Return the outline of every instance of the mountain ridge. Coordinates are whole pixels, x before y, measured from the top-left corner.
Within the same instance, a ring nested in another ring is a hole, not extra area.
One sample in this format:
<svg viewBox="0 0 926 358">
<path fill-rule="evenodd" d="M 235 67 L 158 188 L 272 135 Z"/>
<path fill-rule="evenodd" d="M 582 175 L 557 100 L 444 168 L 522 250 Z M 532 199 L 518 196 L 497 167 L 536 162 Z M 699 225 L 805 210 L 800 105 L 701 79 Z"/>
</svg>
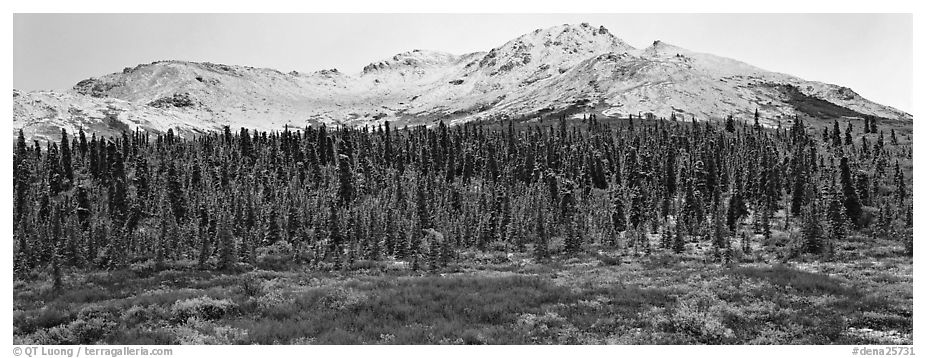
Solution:
<svg viewBox="0 0 926 358">
<path fill-rule="evenodd" d="M 644 49 L 633 48 L 604 27 L 584 23 L 533 30 L 487 51 L 456 55 L 444 52 L 415 49 L 369 63 L 356 73 L 346 73 L 333 69 L 304 73 L 293 71 L 285 73 L 275 69 L 175 60 L 159 61 L 127 67 L 123 71 L 83 80 L 67 91 L 14 91 L 14 132 L 22 128 L 30 138 L 55 138 L 62 128 L 71 132 L 84 127 L 103 134 L 124 129 L 196 134 L 220 129 L 225 125 L 270 130 L 321 124 L 373 125 L 387 120 L 409 125 L 431 124 L 440 119 L 454 124 L 477 120 L 501 120 L 533 117 L 554 112 L 586 113 L 613 116 L 652 114 L 663 118 L 674 114 L 685 120 L 723 118 L 729 115 L 749 118 L 757 108 L 762 114 L 763 124 L 770 125 L 798 116 L 822 117 L 871 116 L 892 120 L 911 121 L 911 114 L 870 101 L 848 88 L 769 71 L 733 59 L 692 51 L 658 40 Z M 805 109 L 808 101 L 824 101 L 831 110 Z"/>
</svg>

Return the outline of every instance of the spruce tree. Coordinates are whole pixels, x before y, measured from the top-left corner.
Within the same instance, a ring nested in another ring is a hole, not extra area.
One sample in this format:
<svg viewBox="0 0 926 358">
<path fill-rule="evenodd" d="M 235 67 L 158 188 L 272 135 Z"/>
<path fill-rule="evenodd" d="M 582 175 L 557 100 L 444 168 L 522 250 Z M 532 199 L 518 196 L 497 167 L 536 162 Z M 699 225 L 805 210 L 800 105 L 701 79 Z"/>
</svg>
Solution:
<svg viewBox="0 0 926 358">
<path fill-rule="evenodd" d="M 427 229 L 432 227 L 431 213 L 428 208 L 428 204 L 425 192 L 425 183 L 423 180 L 419 180 L 416 189 L 416 211 L 419 227 L 422 229 Z"/>
<path fill-rule="evenodd" d="M 60 161 L 61 171 L 65 184 L 65 188 L 69 188 L 73 182 L 74 178 L 73 174 L 71 150 L 66 131 L 62 128 L 61 133 L 61 154 Z"/>
<path fill-rule="evenodd" d="M 673 252 L 677 254 L 681 253 L 685 251 L 685 240 L 683 236 L 683 230 L 676 228 L 673 238 L 672 243 L 672 248 Z"/>
<path fill-rule="evenodd" d="M 861 203 L 855 190 L 851 171 L 848 164 L 848 160 L 846 157 L 842 157 L 840 161 L 840 175 L 842 184 L 843 202 L 845 209 L 845 214 L 855 227 L 859 227 L 862 213 Z"/>
<path fill-rule="evenodd" d="M 611 235 L 610 243 L 612 246 L 617 244 L 617 237 L 619 234 L 627 229 L 627 225 L 622 202 L 617 198 L 612 199 L 611 212 L 611 226 L 613 231 Z"/>
<path fill-rule="evenodd" d="M 840 127 L 838 120 L 834 120 L 834 124 L 833 129 L 831 135 L 832 141 L 832 145 L 835 147 L 842 145 L 842 141 Z"/>
<path fill-rule="evenodd" d="M 829 224 L 828 234 L 829 232 L 828 241 L 832 242 L 844 240 L 846 237 L 846 229 L 845 224 L 846 220 L 845 209 L 840 199 L 840 195 L 834 193 L 830 195 L 826 216 Z"/>
<path fill-rule="evenodd" d="M 429 271 L 435 272 L 439 269 L 441 265 L 440 260 L 440 252 L 441 244 L 438 239 L 438 235 L 429 235 L 429 244 L 428 259 Z"/>
<path fill-rule="evenodd" d="M 234 267 L 237 262 L 237 257 L 235 243 L 234 239 L 232 235 L 231 226 L 229 220 L 225 214 L 218 219 L 218 224 L 215 241 L 218 245 L 218 269 L 223 270 L 228 270 Z"/>
<path fill-rule="evenodd" d="M 340 226 L 337 209 L 336 207 L 332 206 L 329 210 L 329 216 L 327 222 L 327 232 L 328 250 L 327 252 L 334 256 L 335 265 L 336 270 L 340 268 L 341 255 L 343 252 L 343 238 L 340 230 Z"/>
<path fill-rule="evenodd" d="M 732 115 L 728 115 L 725 122 L 725 130 L 730 133 L 734 133 L 735 131 L 735 122 Z"/>
<path fill-rule="evenodd" d="M 738 222 L 741 217 L 748 215 L 748 211 L 741 195 L 738 190 L 734 190 L 730 200 L 727 212 L 726 222 L 728 230 L 732 232 L 736 231 Z"/>
<path fill-rule="evenodd" d="M 816 202 L 812 202 L 810 209 L 803 214 L 803 226 L 801 232 L 803 239 L 802 246 L 803 252 L 814 254 L 822 253 L 823 249 L 822 238 L 822 229 L 819 220 L 820 213 Z"/>
<path fill-rule="evenodd" d="M 176 232 L 174 228 L 176 224 L 175 219 L 171 212 L 171 208 L 167 204 L 167 200 L 162 198 L 160 207 L 159 222 L 159 229 L 157 241 L 154 248 L 155 252 L 155 261 L 158 266 L 161 266 L 167 258 L 168 252 L 174 248 L 171 243 L 175 238 Z"/>
<path fill-rule="evenodd" d="M 766 243 L 771 237 L 771 219 L 773 215 L 771 208 L 766 207 L 762 214 L 761 224 L 762 234 Z"/>
<path fill-rule="evenodd" d="M 199 239 L 199 250 L 197 258 L 197 265 L 200 270 L 204 270 L 208 261 L 211 256 L 211 247 L 208 233 L 201 230 L 197 235 Z"/>
<path fill-rule="evenodd" d="M 710 233 L 710 239 L 715 259 L 721 258 L 724 251 L 727 247 L 726 242 L 726 232 L 721 215 L 723 211 L 722 204 L 718 204 L 712 216 L 713 223 L 713 227 Z M 732 211 L 736 209 L 731 206 L 727 211 Z M 730 217 L 728 213 L 728 218 Z"/>
<path fill-rule="evenodd" d="M 15 218 L 17 223 L 22 221 L 27 211 L 26 202 L 30 185 L 30 173 L 27 160 L 28 160 L 29 154 L 22 129 L 20 129 L 18 135 L 16 149 L 14 153 L 13 162 L 14 179 L 13 180 L 15 195 L 14 202 Z"/>
<path fill-rule="evenodd" d="M 14 231 L 14 239 L 16 243 L 14 257 L 14 272 L 19 276 L 23 275 L 32 269 L 31 252 L 27 239 L 27 235 L 24 231 L 21 224 Z"/>
<path fill-rule="evenodd" d="M 338 193 L 339 204 L 343 206 L 351 203 L 354 198 L 355 193 L 353 173 L 351 167 L 350 158 L 344 154 L 340 154 L 338 157 L 338 171 L 339 175 L 338 178 L 339 182 Z"/>
<path fill-rule="evenodd" d="M 670 249 L 672 246 L 672 239 L 673 239 L 671 231 L 667 225 L 663 230 L 660 237 L 660 248 L 663 249 Z"/>
<path fill-rule="evenodd" d="M 166 189 L 167 200 L 176 221 L 180 223 L 185 215 L 185 211 L 183 193 L 179 174 L 174 163 L 167 164 L 166 182 L 165 191 Z"/>
<path fill-rule="evenodd" d="M 47 152 L 45 166 L 47 169 L 47 178 L 49 195 L 53 197 L 58 195 L 63 189 L 63 176 L 60 171 L 57 145 L 53 144 L 50 144 Z"/>
<path fill-rule="evenodd" d="M 549 238 L 545 226 L 545 219 L 541 208 L 538 204 L 535 217 L 535 223 L 536 227 L 535 232 L 535 240 L 533 253 L 536 261 L 543 261 L 549 257 Z"/>
<path fill-rule="evenodd" d="M 906 198 L 907 194 L 905 179 L 904 175 L 900 168 L 898 161 L 895 161 L 894 184 L 896 188 L 895 195 L 897 202 L 903 203 Z"/>
<path fill-rule="evenodd" d="M 52 284 L 53 290 L 57 292 L 61 290 L 63 286 L 62 279 L 62 274 L 61 272 L 57 248 L 53 252 L 51 259 L 52 280 Z"/>
<path fill-rule="evenodd" d="M 802 167 L 798 166 L 798 170 L 792 175 L 793 179 L 793 186 L 791 191 L 792 195 L 791 206 L 791 212 L 796 216 L 801 215 L 801 211 L 804 203 L 805 179 L 805 174 Z"/>
</svg>

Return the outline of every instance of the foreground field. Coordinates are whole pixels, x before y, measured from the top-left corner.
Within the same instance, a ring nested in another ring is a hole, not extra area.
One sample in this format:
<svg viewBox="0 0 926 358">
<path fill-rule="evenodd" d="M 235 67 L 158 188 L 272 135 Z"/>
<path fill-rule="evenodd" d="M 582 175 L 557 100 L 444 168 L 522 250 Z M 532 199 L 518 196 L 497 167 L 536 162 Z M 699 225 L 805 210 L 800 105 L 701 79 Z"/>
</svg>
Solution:
<svg viewBox="0 0 926 358">
<path fill-rule="evenodd" d="M 857 237 L 840 245 L 832 261 L 811 260 L 771 263 L 760 251 L 736 264 L 705 263 L 700 254 L 678 255 L 659 253 L 636 256 L 606 252 L 576 257 L 555 265 L 538 264 L 522 254 L 466 255 L 454 268 L 434 273 L 411 272 L 405 265 L 370 265 L 348 273 L 329 273 L 261 270 L 231 274 L 196 271 L 192 262 L 157 271 L 143 264 L 124 271 L 66 274 L 61 291 L 54 291 L 49 281 L 14 282 L 14 342 L 18 344 L 543 344 L 912 344 L 912 259 L 902 256 L 903 247 L 896 242 Z"/>
</svg>

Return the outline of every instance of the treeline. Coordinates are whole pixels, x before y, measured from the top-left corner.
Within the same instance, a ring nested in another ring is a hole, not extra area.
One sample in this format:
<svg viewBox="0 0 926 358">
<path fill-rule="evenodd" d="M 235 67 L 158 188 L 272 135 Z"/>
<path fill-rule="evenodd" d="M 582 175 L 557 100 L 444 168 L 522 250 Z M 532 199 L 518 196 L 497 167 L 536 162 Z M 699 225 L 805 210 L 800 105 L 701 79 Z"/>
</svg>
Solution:
<svg viewBox="0 0 926 358">
<path fill-rule="evenodd" d="M 317 269 L 352 269 L 363 261 L 406 260 L 416 269 L 437 269 L 459 258 L 460 251 L 530 251 L 539 260 L 558 260 L 597 246 L 648 253 L 658 249 L 682 253 L 690 242 L 710 243 L 712 260 L 737 249 L 748 255 L 749 245 L 731 246 L 731 237 L 741 237 L 744 244 L 760 233 L 768 240 L 774 229 L 800 228 L 800 235 L 792 240 L 797 253 L 832 254 L 833 243 L 853 233 L 906 240 L 912 253 L 912 208 L 909 184 L 911 148 L 866 119 L 863 130 L 853 130 L 852 123 L 836 121 L 824 130 L 810 130 L 799 119 L 789 128 L 760 128 L 757 111 L 755 123 L 735 122 L 717 123 L 629 118 L 601 121 L 594 116 L 581 120 L 553 120 L 537 123 L 486 123 L 395 129 L 387 124 L 373 128 L 319 127 L 270 133 L 230 129 L 185 140 L 172 134 L 125 133 L 115 139 L 62 132 L 61 142 L 27 143 L 20 131 L 14 150 L 14 270 L 18 274 L 49 270 L 56 274 L 64 267 L 83 269 L 115 269 L 142 262 L 194 261 L 202 269 L 230 269 L 241 263 L 269 266 L 301 265 Z M 657 245 L 650 245 L 649 234 L 661 235 Z"/>
</svg>

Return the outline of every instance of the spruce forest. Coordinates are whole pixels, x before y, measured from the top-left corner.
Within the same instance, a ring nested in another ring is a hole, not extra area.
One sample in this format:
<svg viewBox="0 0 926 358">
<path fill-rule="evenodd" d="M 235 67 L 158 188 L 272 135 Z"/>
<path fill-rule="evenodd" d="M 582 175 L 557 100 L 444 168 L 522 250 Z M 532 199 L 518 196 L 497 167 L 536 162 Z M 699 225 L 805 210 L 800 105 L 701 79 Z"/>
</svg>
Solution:
<svg viewBox="0 0 926 358">
<path fill-rule="evenodd" d="M 62 131 L 59 142 L 27 142 L 21 131 L 14 147 L 14 338 L 18 343 L 67 344 L 106 343 L 171 344 L 519 343 L 910 344 L 912 332 L 912 132 L 909 125 L 881 118 L 791 119 L 775 127 L 760 126 L 758 109 L 754 118 L 714 122 L 636 117 L 567 119 L 565 115 L 542 119 L 393 128 L 389 122 L 374 127 L 318 126 L 263 133 L 243 128 L 185 137 L 172 133 L 125 132 L 115 138 Z"/>
</svg>

